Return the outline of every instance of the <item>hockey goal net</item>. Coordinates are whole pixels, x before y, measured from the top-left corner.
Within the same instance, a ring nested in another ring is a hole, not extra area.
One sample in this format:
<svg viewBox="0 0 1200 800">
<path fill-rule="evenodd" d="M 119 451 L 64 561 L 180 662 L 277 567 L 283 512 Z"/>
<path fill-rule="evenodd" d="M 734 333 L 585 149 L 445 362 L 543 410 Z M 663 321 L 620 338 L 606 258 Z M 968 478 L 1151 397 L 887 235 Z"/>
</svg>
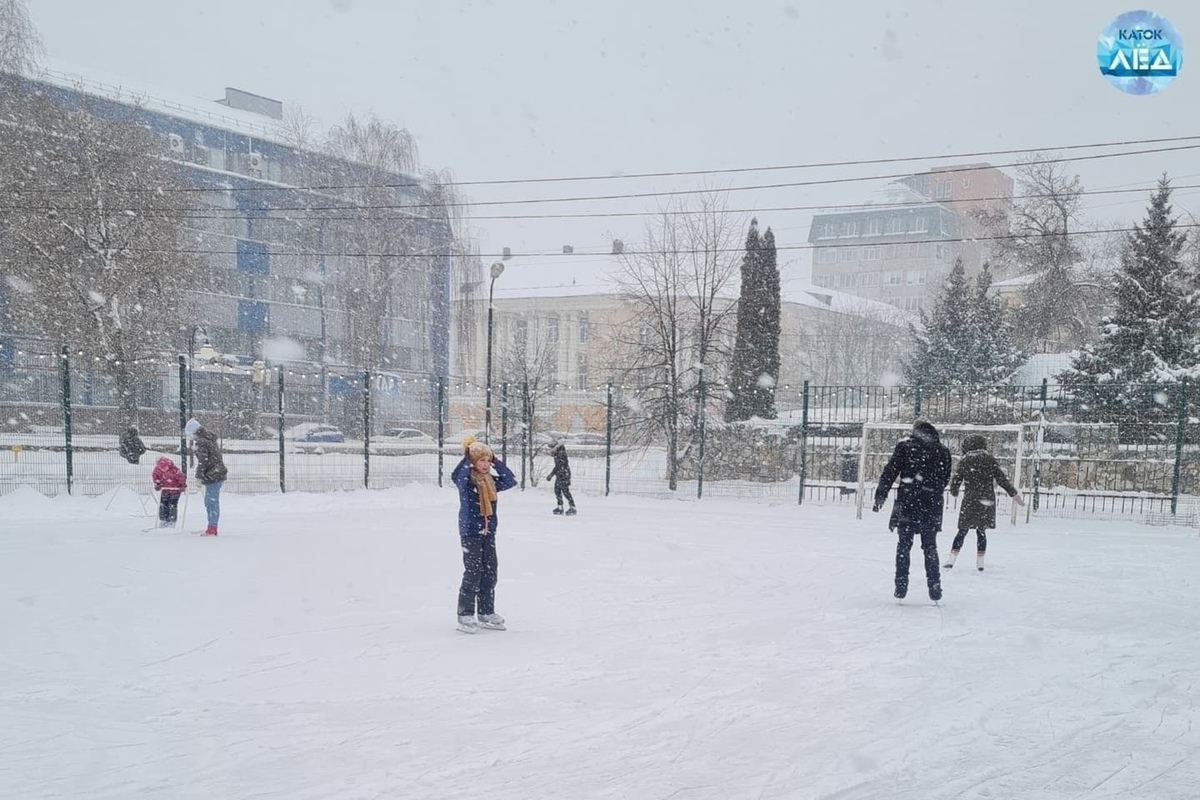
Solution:
<svg viewBox="0 0 1200 800">
<path fill-rule="evenodd" d="M 936 424 L 942 443 L 949 447 L 955 468 L 963 452 L 961 443 L 968 435 L 977 434 L 983 436 L 987 443 L 987 447 L 1019 492 L 1024 493 L 1021 477 L 1027 459 L 1025 438 L 1029 435 L 1024 426 L 1019 424 L 1002 425 Z M 863 428 L 858 464 L 857 518 L 862 519 L 865 504 L 873 502 L 875 486 L 897 443 L 911 433 L 913 425 L 901 423 L 866 423 Z M 1018 524 L 1017 506 L 1005 492 L 997 487 L 997 521 L 1008 515 L 1012 525 Z M 945 511 L 947 520 L 957 511 L 958 499 L 947 496 Z M 896 487 L 892 486 L 893 498 Z"/>
</svg>

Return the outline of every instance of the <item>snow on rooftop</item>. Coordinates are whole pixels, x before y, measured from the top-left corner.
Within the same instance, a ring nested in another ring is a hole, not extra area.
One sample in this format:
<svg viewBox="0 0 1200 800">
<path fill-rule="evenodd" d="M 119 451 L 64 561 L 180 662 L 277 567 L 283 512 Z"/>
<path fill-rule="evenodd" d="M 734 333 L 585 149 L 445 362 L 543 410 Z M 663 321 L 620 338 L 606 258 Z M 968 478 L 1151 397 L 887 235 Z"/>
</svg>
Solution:
<svg viewBox="0 0 1200 800">
<path fill-rule="evenodd" d="M 1044 378 L 1051 384 L 1057 383 L 1057 376 L 1069 368 L 1080 351 L 1073 351 L 1066 353 L 1050 353 L 1034 354 L 1019 368 L 1010 376 L 1010 383 L 1016 386 L 1032 386 L 1041 384 Z"/>
<path fill-rule="evenodd" d="M 271 117 L 230 107 L 209 99 L 195 97 L 142 82 L 131 82 L 127 78 L 91 68 L 86 68 L 58 59 L 50 59 L 45 66 L 33 72 L 33 78 L 58 87 L 82 92 L 97 97 L 125 103 L 139 103 L 146 109 L 172 117 L 237 133 L 248 134 L 283 145 L 289 145 L 289 139 L 282 125 Z"/>
</svg>

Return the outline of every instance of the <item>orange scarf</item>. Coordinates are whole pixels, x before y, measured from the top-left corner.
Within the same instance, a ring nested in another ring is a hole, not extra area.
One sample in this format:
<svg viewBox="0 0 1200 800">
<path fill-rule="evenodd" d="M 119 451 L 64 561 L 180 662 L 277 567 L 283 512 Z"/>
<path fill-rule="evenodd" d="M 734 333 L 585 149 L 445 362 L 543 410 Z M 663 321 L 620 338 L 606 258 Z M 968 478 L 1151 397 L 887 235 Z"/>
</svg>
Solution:
<svg viewBox="0 0 1200 800">
<path fill-rule="evenodd" d="M 490 472 L 482 474 L 472 467 L 470 475 L 471 482 L 477 487 L 480 499 L 480 513 L 485 518 L 490 518 L 493 513 L 493 505 L 497 498 L 497 494 L 494 479 Z"/>
</svg>

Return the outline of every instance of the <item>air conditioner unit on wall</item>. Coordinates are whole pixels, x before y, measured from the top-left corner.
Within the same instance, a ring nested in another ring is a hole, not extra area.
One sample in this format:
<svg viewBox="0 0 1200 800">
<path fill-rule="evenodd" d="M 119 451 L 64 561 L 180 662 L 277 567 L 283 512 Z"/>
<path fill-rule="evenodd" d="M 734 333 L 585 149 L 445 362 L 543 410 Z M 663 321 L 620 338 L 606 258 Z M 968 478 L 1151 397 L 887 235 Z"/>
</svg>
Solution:
<svg viewBox="0 0 1200 800">
<path fill-rule="evenodd" d="M 184 142 L 182 137 L 176 134 L 168 134 L 168 140 L 169 152 L 177 154 L 183 154 L 185 151 Z"/>
<path fill-rule="evenodd" d="M 247 169 L 254 175 L 258 177 L 262 176 L 264 158 L 261 154 L 250 152 L 247 157 Z"/>
</svg>

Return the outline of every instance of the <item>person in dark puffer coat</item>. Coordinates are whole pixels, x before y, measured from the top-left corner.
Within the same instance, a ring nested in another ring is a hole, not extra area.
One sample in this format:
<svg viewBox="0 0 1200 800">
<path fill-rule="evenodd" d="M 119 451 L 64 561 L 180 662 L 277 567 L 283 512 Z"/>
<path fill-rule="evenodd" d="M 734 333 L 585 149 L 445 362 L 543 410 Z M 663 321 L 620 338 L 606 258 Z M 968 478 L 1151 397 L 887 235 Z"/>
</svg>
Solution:
<svg viewBox="0 0 1200 800">
<path fill-rule="evenodd" d="M 205 493 L 204 501 L 208 523 L 203 535 L 210 536 L 218 536 L 218 525 L 220 513 L 220 493 L 228 474 L 216 435 L 202 426 L 195 418 L 188 420 L 184 430 L 186 436 L 193 441 L 193 447 L 196 458 L 196 477 L 204 487 Z"/>
<path fill-rule="evenodd" d="M 988 452 L 986 439 L 980 434 L 971 434 L 963 439 L 963 454 L 954 473 L 950 486 L 950 494 L 957 497 L 961 486 L 963 494 L 959 509 L 958 528 L 945 568 L 952 568 L 970 528 L 976 529 L 977 552 L 977 570 L 983 571 L 987 544 L 986 533 L 987 529 L 996 527 L 995 484 L 999 485 L 1018 505 L 1024 505 L 1024 500 L 1000 467 L 994 456 Z"/>
<path fill-rule="evenodd" d="M 570 505 L 565 514 L 574 516 L 577 512 L 575 502 L 570 491 L 571 477 L 571 470 L 565 446 L 561 441 L 551 449 L 554 460 L 554 467 L 547 477 L 547 481 L 554 479 L 554 490 L 558 504 L 552 513 L 563 514 L 563 502 L 564 496 Z"/>
<path fill-rule="evenodd" d="M 505 619 L 495 612 L 495 591 L 498 575 L 498 562 L 496 546 L 498 493 L 516 487 L 517 480 L 509 468 L 497 458 L 489 445 L 468 435 L 463 442 L 463 458 L 451 473 L 451 479 L 458 490 L 460 501 L 458 524 L 464 569 L 457 605 L 458 631 L 474 633 L 481 628 L 505 630 Z"/>
<path fill-rule="evenodd" d="M 882 473 L 875 493 L 873 511 L 878 512 L 887 500 L 893 484 L 899 479 L 900 483 L 888 528 L 898 532 L 895 568 L 895 597 L 900 600 L 906 596 L 910 569 L 910 553 L 915 538 L 919 536 L 924 556 L 927 584 L 930 598 L 936 602 L 942 598 L 936 536 L 941 529 L 944 507 L 944 493 L 951 476 L 951 453 L 941 441 L 939 433 L 930 422 L 922 420 L 915 423 L 911 435 L 898 443 Z"/>
</svg>

